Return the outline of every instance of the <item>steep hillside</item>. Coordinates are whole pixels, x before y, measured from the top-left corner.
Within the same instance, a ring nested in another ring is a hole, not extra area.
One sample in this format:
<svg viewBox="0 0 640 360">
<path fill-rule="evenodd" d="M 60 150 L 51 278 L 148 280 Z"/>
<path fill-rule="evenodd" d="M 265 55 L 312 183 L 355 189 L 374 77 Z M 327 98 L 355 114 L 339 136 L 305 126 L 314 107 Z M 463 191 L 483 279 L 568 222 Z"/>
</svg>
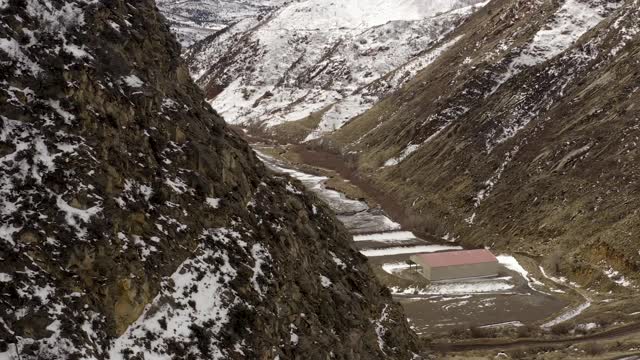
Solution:
<svg viewBox="0 0 640 360">
<path fill-rule="evenodd" d="M 0 224 L 0 359 L 243 359 L 412 358 L 413 340 L 401 310 L 373 279 L 365 259 L 349 248 L 350 237 L 325 205 L 301 190 L 303 186 L 287 177 L 270 175 L 247 145 L 209 107 L 179 59 L 180 50 L 153 1 L 11 0 L 0 3 Z"/>
<path fill-rule="evenodd" d="M 336 2 L 329 0 L 305 0 L 291 3 L 261 19 L 247 19 L 195 45 L 185 55 L 192 74 L 200 86 L 204 88 L 214 108 L 235 124 L 272 126 L 305 119 L 312 114 L 317 115 L 305 122 L 307 129 L 297 136 L 312 139 L 338 128 L 347 120 L 371 107 L 381 96 L 413 75 L 434 57 L 428 50 L 441 38 L 454 28 L 478 7 L 469 5 L 479 3 L 477 0 L 439 1 L 434 2 L 378 0 L 374 3 L 354 0 Z M 384 86 L 373 85 L 384 76 L 395 78 Z"/>
<path fill-rule="evenodd" d="M 158 0 L 157 4 L 163 14 L 168 20 L 173 31 L 184 49 L 201 40 L 239 21 L 249 18 L 258 18 L 282 5 L 286 0 L 190 0 L 186 1 L 180 0 Z"/>
<path fill-rule="evenodd" d="M 640 227 L 638 187 L 639 181 L 638 137 L 640 133 L 638 113 L 640 78 L 638 67 L 640 56 L 639 22 L 640 8 L 638 1 L 541 1 L 493 0 L 442 41 L 458 41 L 407 85 L 321 142 L 325 146 L 357 158 L 358 173 L 369 176 L 378 189 L 397 198 L 409 216 L 423 225 L 422 231 L 449 238 L 457 238 L 469 245 L 483 245 L 563 258 L 562 270 L 585 283 L 605 281 L 611 268 L 636 277 L 640 264 Z M 423 219 L 440 219 L 438 227 Z"/>
</svg>

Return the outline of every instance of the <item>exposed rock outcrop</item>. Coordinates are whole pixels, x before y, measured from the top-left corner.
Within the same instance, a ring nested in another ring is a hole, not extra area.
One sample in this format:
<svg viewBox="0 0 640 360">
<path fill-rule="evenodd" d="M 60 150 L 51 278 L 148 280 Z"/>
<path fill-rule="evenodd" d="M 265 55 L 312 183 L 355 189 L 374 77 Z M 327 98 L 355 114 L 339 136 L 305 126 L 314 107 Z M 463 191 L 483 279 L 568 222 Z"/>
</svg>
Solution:
<svg viewBox="0 0 640 360">
<path fill-rule="evenodd" d="M 373 279 L 365 259 L 349 248 L 349 236 L 327 208 L 289 178 L 270 175 L 246 144 L 210 108 L 179 59 L 180 49 L 152 1 L 11 0 L 0 3 L 0 224 L 0 357 L 15 359 L 101 359 L 140 358 L 154 354 L 164 358 L 311 359 L 344 358 L 411 358 L 415 342 L 400 309 Z"/>
</svg>

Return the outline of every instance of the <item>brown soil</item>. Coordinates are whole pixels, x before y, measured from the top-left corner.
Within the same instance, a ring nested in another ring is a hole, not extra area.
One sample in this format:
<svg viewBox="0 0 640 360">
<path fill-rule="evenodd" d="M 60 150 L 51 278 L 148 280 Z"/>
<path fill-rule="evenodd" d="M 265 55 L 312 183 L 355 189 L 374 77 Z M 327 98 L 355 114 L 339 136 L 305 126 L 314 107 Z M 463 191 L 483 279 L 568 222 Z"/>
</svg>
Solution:
<svg viewBox="0 0 640 360">
<path fill-rule="evenodd" d="M 378 204 L 389 216 L 402 225 L 402 228 L 413 232 L 419 237 L 432 242 L 442 242 L 442 240 L 430 233 L 426 233 L 420 223 L 413 217 L 407 217 L 405 209 L 402 206 L 391 194 L 386 193 L 375 186 L 368 176 L 362 176 L 343 156 L 325 151 L 309 149 L 303 145 L 288 145 L 285 150 L 287 159 L 294 162 L 295 166 L 310 166 L 329 170 L 334 172 L 342 178 L 347 180 L 363 194 L 367 202 Z M 336 190 L 342 191 L 342 188 L 336 188 Z"/>
</svg>

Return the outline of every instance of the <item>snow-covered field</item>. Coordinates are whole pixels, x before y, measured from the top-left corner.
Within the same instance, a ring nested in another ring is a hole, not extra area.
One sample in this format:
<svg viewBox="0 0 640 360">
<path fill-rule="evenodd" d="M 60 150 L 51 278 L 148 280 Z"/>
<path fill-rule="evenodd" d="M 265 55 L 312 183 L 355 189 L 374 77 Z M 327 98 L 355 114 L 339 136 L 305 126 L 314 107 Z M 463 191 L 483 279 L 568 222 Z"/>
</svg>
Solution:
<svg viewBox="0 0 640 360">
<path fill-rule="evenodd" d="M 391 292 L 395 295 L 417 295 L 421 296 L 430 295 L 465 295 L 472 294 L 503 293 L 508 290 L 512 290 L 515 286 L 511 281 L 510 277 L 502 278 L 476 279 L 436 283 L 424 287 L 414 286 L 406 288 L 392 287 Z"/>
<path fill-rule="evenodd" d="M 368 205 L 361 201 L 349 199 L 343 194 L 334 190 L 328 189 L 323 185 L 328 177 L 314 175 L 298 171 L 282 166 L 272 157 L 257 151 L 259 158 L 270 168 L 276 172 L 286 174 L 302 182 L 306 188 L 315 193 L 322 199 L 330 205 L 337 214 L 350 213 L 357 213 L 365 211 L 369 209 Z"/>
<path fill-rule="evenodd" d="M 591 301 L 586 301 L 586 302 L 574 308 L 570 308 L 570 309 L 564 312 L 552 320 L 543 324 L 541 327 L 547 329 L 548 329 L 554 326 L 572 319 L 579 315 L 592 305 Z"/>
<path fill-rule="evenodd" d="M 434 244 L 435 245 L 423 245 L 417 246 L 399 247 L 372 249 L 361 250 L 360 252 L 364 255 L 368 257 L 375 257 L 396 255 L 405 254 L 409 254 L 428 253 L 441 251 L 456 250 L 460 250 L 463 248 L 459 246 L 438 245 Z"/>
</svg>

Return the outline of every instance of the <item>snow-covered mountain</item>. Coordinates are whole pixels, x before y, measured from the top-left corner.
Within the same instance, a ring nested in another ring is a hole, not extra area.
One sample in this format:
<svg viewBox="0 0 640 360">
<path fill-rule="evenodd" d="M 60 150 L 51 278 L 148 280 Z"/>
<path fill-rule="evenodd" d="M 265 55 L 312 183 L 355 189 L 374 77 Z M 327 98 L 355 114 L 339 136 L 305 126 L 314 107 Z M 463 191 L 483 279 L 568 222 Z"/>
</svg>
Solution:
<svg viewBox="0 0 640 360">
<path fill-rule="evenodd" d="M 258 18 L 286 2 L 288 0 L 189 0 L 185 1 L 179 0 L 158 0 L 157 5 L 170 24 L 173 31 L 184 48 L 189 47 L 194 43 L 223 29 L 238 21 L 248 18 Z"/>
<path fill-rule="evenodd" d="M 352 0 L 344 1 L 322 0 L 307 0 L 289 3 L 261 19 L 253 18 L 243 20 L 216 36 L 208 38 L 192 47 L 186 54 L 191 72 L 199 85 L 205 89 L 214 108 L 220 112 L 228 122 L 236 124 L 272 126 L 305 118 L 314 113 L 322 114 L 313 126 L 314 132 L 304 135 L 310 139 L 338 128 L 347 120 L 371 107 L 383 94 L 399 86 L 433 59 L 434 55 L 451 44 L 439 44 L 442 38 L 482 5 L 476 0 L 436 1 L 429 2 L 410 0 L 400 1 L 382 0 L 372 1 Z"/>
</svg>

